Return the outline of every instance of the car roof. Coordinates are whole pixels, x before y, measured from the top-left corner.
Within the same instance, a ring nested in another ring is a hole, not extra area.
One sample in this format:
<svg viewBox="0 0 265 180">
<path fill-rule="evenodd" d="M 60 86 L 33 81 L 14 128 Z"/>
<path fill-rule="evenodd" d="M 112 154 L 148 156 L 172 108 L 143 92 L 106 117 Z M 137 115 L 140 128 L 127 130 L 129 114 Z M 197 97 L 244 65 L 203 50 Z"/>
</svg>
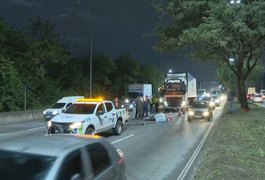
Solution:
<svg viewBox="0 0 265 180">
<path fill-rule="evenodd" d="M 99 136 L 87 135 L 66 135 L 60 134 L 62 135 L 56 134 L 58 135 L 28 136 L 14 137 L 1 140 L 0 142 L 1 146 L 0 145 L 0 150 L 4 150 L 24 153 L 35 154 L 47 156 L 59 156 L 59 155 L 62 151 L 67 150 L 71 151 L 77 149 L 78 149 L 83 146 L 89 144 L 96 142 L 102 142 L 105 140 Z"/>
</svg>

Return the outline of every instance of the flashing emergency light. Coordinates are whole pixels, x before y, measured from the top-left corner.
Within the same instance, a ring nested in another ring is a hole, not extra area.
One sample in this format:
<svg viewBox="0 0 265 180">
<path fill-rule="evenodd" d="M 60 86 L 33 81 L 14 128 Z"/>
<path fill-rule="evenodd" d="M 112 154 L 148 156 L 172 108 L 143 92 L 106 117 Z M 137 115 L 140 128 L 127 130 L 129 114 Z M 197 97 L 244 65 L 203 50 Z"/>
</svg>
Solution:
<svg viewBox="0 0 265 180">
<path fill-rule="evenodd" d="M 79 101 L 77 102 L 100 102 L 104 100 L 101 98 L 81 98 L 77 100 Z"/>
</svg>

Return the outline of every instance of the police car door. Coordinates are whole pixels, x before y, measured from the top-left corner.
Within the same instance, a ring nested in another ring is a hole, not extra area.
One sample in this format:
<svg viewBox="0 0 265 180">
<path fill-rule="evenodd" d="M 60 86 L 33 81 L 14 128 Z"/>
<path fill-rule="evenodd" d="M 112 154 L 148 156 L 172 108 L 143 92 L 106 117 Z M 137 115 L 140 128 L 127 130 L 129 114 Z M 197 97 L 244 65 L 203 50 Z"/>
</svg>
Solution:
<svg viewBox="0 0 265 180">
<path fill-rule="evenodd" d="M 105 102 L 104 105 L 105 103 L 106 110 L 106 114 L 107 118 L 106 121 L 108 125 L 109 128 L 114 126 L 115 123 L 117 118 L 116 116 L 116 112 L 112 103 L 110 102 Z"/>
<path fill-rule="evenodd" d="M 106 128 L 107 126 L 107 118 L 105 108 L 102 102 L 100 105 L 99 103 L 99 105 L 96 112 L 96 116 L 98 117 L 99 121 L 99 125 L 98 130 L 101 130 Z"/>
</svg>

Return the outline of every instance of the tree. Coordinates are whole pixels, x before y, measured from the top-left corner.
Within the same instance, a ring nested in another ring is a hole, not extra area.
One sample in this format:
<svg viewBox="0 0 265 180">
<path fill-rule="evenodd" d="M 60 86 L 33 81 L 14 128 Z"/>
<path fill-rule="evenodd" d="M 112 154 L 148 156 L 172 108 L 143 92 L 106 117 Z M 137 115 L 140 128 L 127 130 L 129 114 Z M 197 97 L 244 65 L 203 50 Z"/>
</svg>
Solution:
<svg viewBox="0 0 265 180">
<path fill-rule="evenodd" d="M 239 3 L 230 4 L 230 1 L 194 0 L 168 0 L 167 2 L 156 4 L 156 7 L 162 12 L 167 15 L 167 20 L 159 31 L 158 36 L 160 40 L 159 47 L 158 49 L 163 51 L 168 50 L 174 50 L 180 47 L 195 47 L 195 56 L 202 58 L 231 69 L 236 79 L 237 87 L 241 102 L 241 108 L 248 110 L 249 108 L 246 96 L 245 82 L 253 70 L 262 59 L 265 39 L 265 2 L 261 0 L 245 0 Z M 231 58 L 234 60 L 231 64 Z"/>
<path fill-rule="evenodd" d="M 147 83 L 152 84 L 153 94 L 159 93 L 158 92 L 158 88 L 163 84 L 164 80 L 164 73 L 162 72 L 157 68 L 152 65 L 146 64 L 142 65 L 141 64 L 137 80 L 138 83 Z"/>
<path fill-rule="evenodd" d="M 132 83 L 136 83 L 140 68 L 140 64 L 131 56 L 128 54 L 124 55 L 122 55 L 114 59 L 114 63 L 116 64 L 116 70 L 113 74 L 112 72 L 112 82 L 116 84 L 115 85 L 113 88 L 114 97 L 115 96 L 124 96 L 128 89 L 128 85 Z"/>
<path fill-rule="evenodd" d="M 3 112 L 15 110 L 21 110 L 23 106 L 23 91 L 24 89 L 20 77 L 13 64 L 10 60 L 1 55 L 0 56 L 0 92 L 1 96 L 0 101 L 0 111 Z"/>
</svg>

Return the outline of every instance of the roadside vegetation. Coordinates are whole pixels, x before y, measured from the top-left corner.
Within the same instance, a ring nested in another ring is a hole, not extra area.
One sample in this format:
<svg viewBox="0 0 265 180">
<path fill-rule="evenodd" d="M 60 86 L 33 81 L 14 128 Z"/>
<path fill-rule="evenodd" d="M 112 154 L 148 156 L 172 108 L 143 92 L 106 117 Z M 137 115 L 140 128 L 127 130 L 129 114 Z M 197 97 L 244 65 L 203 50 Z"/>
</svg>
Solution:
<svg viewBox="0 0 265 180">
<path fill-rule="evenodd" d="M 24 102 L 26 98 L 27 109 L 41 108 L 49 106 L 60 98 L 64 96 L 82 95 L 89 98 L 90 51 L 81 48 L 74 44 L 62 42 L 59 34 L 54 30 L 54 26 L 48 21 L 43 21 L 40 17 L 30 20 L 29 27 L 20 30 L 11 28 L 0 16 L 0 112 L 4 112 L 20 110 L 24 110 Z M 152 65 L 141 64 L 133 57 L 125 53 L 115 58 L 105 54 L 99 54 L 93 53 L 92 78 L 93 97 L 101 96 L 107 99 L 111 99 L 124 96 L 128 88 L 128 84 L 135 83 L 149 83 L 153 85 L 153 89 L 157 89 L 162 83 L 165 75 L 156 67 Z"/>
<path fill-rule="evenodd" d="M 249 179 L 264 179 L 265 175 L 264 168 L 265 170 L 265 118 L 264 120 L 265 114 L 264 108 L 251 104 L 250 105 L 251 111 L 245 112 L 242 111 L 239 104 L 235 104 L 234 106 L 237 110 L 231 114 L 226 111 L 214 126 L 202 151 L 202 154 L 195 170 L 194 179 L 198 180 L 215 179 Z"/>
</svg>

